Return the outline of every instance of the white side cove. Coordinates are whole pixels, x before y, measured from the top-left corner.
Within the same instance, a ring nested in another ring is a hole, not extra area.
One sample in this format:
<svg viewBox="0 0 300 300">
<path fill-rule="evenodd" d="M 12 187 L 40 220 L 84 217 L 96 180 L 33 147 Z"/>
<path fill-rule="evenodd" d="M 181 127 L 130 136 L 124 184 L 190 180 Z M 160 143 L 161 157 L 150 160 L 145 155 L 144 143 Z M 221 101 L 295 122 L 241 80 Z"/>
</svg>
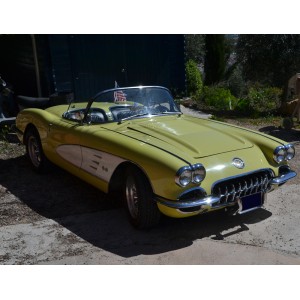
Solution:
<svg viewBox="0 0 300 300">
<path fill-rule="evenodd" d="M 114 171 L 121 162 L 125 161 L 125 160 L 116 156 L 97 150 L 85 147 L 78 145 L 62 145 L 56 148 L 56 152 L 64 159 L 72 164 L 89 173 L 109 183 L 109 181 Z"/>
<path fill-rule="evenodd" d="M 76 166 L 80 168 L 81 166 L 82 161 L 81 146 L 79 145 L 61 145 L 56 148 L 56 152 L 63 158 L 67 161 Z"/>
</svg>

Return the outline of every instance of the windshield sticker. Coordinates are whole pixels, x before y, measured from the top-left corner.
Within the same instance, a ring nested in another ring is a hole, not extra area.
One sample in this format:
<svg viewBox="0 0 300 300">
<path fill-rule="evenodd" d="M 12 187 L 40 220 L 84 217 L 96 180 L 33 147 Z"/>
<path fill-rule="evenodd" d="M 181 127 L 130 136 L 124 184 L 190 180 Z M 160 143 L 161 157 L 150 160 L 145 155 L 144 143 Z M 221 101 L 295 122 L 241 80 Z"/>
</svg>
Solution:
<svg viewBox="0 0 300 300">
<path fill-rule="evenodd" d="M 126 102 L 126 100 L 127 102 L 126 95 L 122 90 L 117 90 L 119 91 L 115 91 L 114 94 L 114 102 Z"/>
</svg>

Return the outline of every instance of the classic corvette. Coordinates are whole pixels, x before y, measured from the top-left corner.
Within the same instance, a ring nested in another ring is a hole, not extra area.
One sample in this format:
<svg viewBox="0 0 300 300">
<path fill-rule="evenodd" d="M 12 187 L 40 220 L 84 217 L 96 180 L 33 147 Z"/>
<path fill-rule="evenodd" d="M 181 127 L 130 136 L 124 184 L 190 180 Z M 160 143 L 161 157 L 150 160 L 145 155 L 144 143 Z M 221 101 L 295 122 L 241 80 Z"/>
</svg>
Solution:
<svg viewBox="0 0 300 300">
<path fill-rule="evenodd" d="M 221 209 L 236 214 L 246 213 L 263 206 L 267 194 L 297 175 L 290 168 L 287 162 L 295 156 L 294 146 L 276 138 L 254 131 L 208 119 L 202 119 L 182 114 L 167 88 L 156 86 L 139 86 L 135 87 L 109 89 L 99 93 L 86 102 L 72 103 L 68 105 L 57 105 L 44 110 L 35 108 L 25 109 L 18 114 L 16 121 L 19 139 L 26 145 L 26 150 L 32 166 L 37 172 L 46 171 L 49 161 L 61 167 L 101 190 L 123 200 L 131 223 L 138 228 L 148 228 L 158 224 L 161 214 L 177 218 L 188 217 Z"/>
</svg>

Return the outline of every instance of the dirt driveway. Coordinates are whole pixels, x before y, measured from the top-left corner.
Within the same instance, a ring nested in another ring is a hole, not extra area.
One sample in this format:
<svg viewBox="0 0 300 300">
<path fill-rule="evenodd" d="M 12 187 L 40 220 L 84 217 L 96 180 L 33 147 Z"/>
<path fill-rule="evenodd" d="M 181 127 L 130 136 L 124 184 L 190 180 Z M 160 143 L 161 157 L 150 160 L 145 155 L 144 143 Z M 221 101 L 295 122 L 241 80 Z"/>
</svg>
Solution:
<svg viewBox="0 0 300 300">
<path fill-rule="evenodd" d="M 300 264 L 300 196 L 300 176 L 269 195 L 265 208 L 245 215 L 225 218 L 219 213 L 186 219 L 176 219 L 164 218 L 160 227 L 147 231 L 137 231 L 130 226 L 122 209 L 111 206 L 104 194 L 60 169 L 56 168 L 44 175 L 38 175 L 31 170 L 24 154 L 24 147 L 13 142 L 9 143 L 0 141 L 0 264 Z M 300 174 L 300 133 L 295 131 L 288 132 L 277 128 L 266 127 L 258 129 L 280 137 L 296 144 L 297 156 L 291 165 Z"/>
</svg>

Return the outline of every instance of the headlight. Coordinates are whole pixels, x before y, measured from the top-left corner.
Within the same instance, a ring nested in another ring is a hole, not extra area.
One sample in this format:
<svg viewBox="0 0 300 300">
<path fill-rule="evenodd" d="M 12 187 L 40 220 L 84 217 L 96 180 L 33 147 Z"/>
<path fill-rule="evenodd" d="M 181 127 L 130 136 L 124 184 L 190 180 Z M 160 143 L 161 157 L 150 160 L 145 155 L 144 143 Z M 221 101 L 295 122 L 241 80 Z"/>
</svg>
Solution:
<svg viewBox="0 0 300 300">
<path fill-rule="evenodd" d="M 186 186 L 191 183 L 192 179 L 192 171 L 190 167 L 186 166 L 181 168 L 180 168 L 177 173 L 175 178 L 175 182 L 181 186 L 185 187 Z"/>
<path fill-rule="evenodd" d="M 199 183 L 203 181 L 206 175 L 206 171 L 203 165 L 201 164 L 195 164 L 193 167 L 193 175 L 192 179 L 193 183 Z"/>
<path fill-rule="evenodd" d="M 291 144 L 287 144 L 286 146 L 285 144 L 286 154 L 286 158 L 287 160 L 291 160 L 295 155 L 295 149 L 293 145 Z"/>
<path fill-rule="evenodd" d="M 175 178 L 175 182 L 179 185 L 183 187 L 187 186 L 188 185 L 192 182 L 196 184 L 197 184 L 203 181 L 206 175 L 206 171 L 203 165 L 201 164 L 196 164 L 192 166 L 187 166 L 180 168 L 176 174 Z"/>
<path fill-rule="evenodd" d="M 279 163 L 285 160 L 286 156 L 286 150 L 284 146 L 279 146 L 274 150 L 274 154 L 273 157 L 276 162 Z"/>
<path fill-rule="evenodd" d="M 273 157 L 276 162 L 279 163 L 286 160 L 291 160 L 295 155 L 295 149 L 293 145 L 292 144 L 288 144 L 284 146 L 278 146 L 274 151 Z"/>
</svg>

